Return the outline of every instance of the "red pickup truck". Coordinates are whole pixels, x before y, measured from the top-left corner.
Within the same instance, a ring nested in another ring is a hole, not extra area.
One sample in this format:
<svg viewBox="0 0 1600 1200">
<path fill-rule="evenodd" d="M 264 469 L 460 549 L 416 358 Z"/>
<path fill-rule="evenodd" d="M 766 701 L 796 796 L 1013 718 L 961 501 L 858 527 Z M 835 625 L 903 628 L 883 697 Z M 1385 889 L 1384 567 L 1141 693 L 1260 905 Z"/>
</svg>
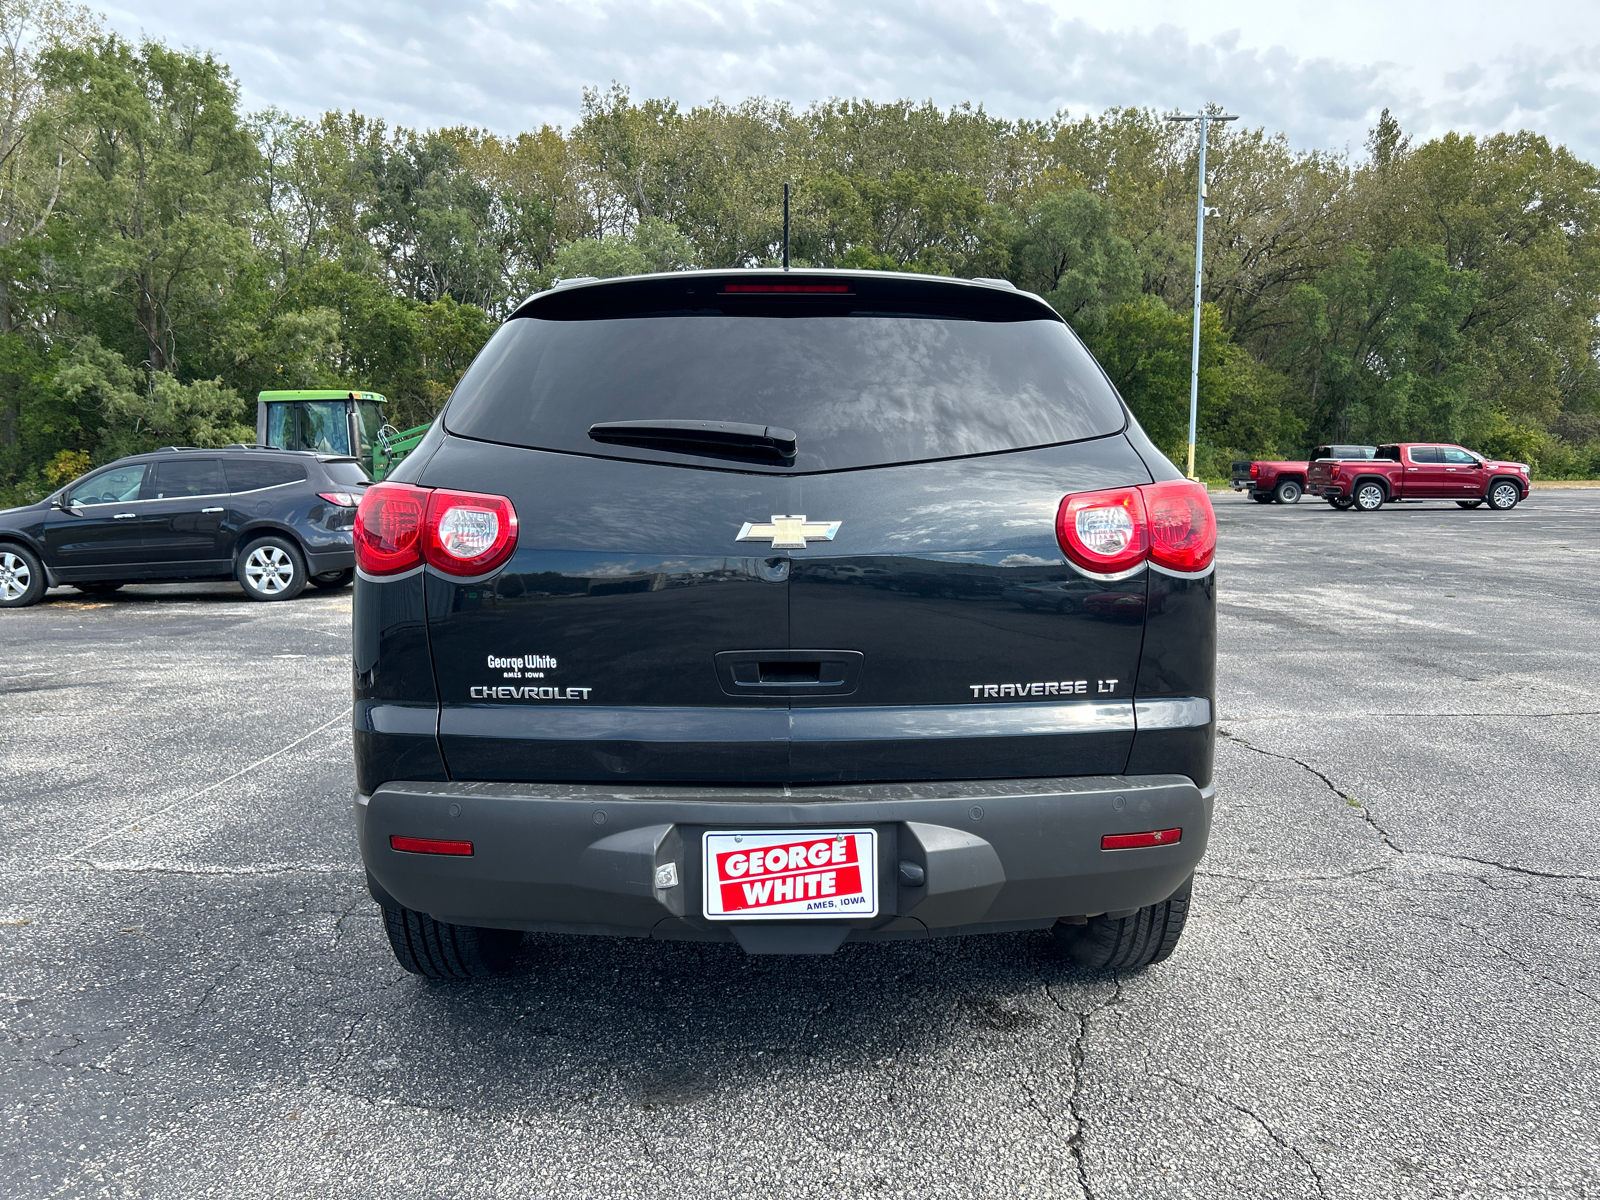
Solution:
<svg viewBox="0 0 1600 1200">
<path fill-rule="evenodd" d="M 1296 503 L 1307 488 L 1309 462 L 1257 460 L 1233 462 L 1231 484 L 1232 490 L 1247 491 L 1251 499 L 1259 503 Z M 1349 459 L 1372 458 L 1377 449 L 1371 446 L 1334 445 L 1317 447 L 1312 456 L 1313 461 L 1326 458 Z"/>
<path fill-rule="evenodd" d="M 1373 459 L 1314 461 L 1310 466 L 1306 490 L 1325 499 L 1336 508 L 1375 511 L 1388 502 L 1450 499 L 1463 508 L 1477 508 L 1485 503 L 1497 510 L 1509 510 L 1528 496 L 1530 471 L 1528 464 L 1491 460 L 1456 445 L 1429 443 L 1405 443 L 1379 446 Z"/>
</svg>

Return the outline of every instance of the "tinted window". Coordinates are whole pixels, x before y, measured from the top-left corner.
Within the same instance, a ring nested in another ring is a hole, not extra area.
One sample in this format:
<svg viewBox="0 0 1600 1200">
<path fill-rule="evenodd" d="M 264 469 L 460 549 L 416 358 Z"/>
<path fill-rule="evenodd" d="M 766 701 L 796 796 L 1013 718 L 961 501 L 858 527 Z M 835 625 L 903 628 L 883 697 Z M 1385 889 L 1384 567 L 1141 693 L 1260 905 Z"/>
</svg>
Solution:
<svg viewBox="0 0 1600 1200">
<path fill-rule="evenodd" d="M 169 498 L 221 494 L 229 491 L 219 461 L 214 459 L 186 459 L 160 460 L 152 468 L 150 481 L 143 491 L 143 498 Z"/>
<path fill-rule="evenodd" d="M 351 449 L 345 401 L 314 401 L 301 403 L 301 427 L 299 444 L 293 448 L 314 450 L 324 453 L 349 454 Z"/>
<path fill-rule="evenodd" d="M 348 425 L 345 400 L 324 401 L 275 402 L 268 405 L 266 444 L 276 448 L 291 450 L 309 450 L 333 454 L 350 454 Z"/>
<path fill-rule="evenodd" d="M 92 476 L 77 484 L 69 494 L 68 501 L 70 505 L 86 505 L 128 502 L 138 499 L 146 468 L 142 463 L 115 467 Z"/>
<path fill-rule="evenodd" d="M 1372 446 L 1340 445 L 1319 447 L 1316 451 L 1315 457 L 1320 459 L 1324 458 L 1342 460 L 1372 459 L 1375 454 L 1376 448 Z"/>
<path fill-rule="evenodd" d="M 1443 448 L 1443 460 L 1446 464 L 1476 466 L 1478 462 L 1477 458 L 1463 449 L 1452 447 Z"/>
<path fill-rule="evenodd" d="M 357 402 L 359 447 L 354 452 L 364 460 L 370 461 L 374 445 L 377 441 L 379 432 L 384 424 L 383 405 L 376 401 L 363 400 Z"/>
<path fill-rule="evenodd" d="M 1400 448 L 1396 445 L 1379 447 L 1373 457 L 1377 459 L 1398 462 L 1400 461 Z"/>
<path fill-rule="evenodd" d="M 794 471 L 825 470 L 968 455 L 1083 439 L 1118 432 L 1126 421 L 1118 401 L 1090 355 L 1062 323 L 1047 319 L 988 321 L 895 315 L 782 316 L 709 314 L 585 320 L 513 319 L 499 330 L 458 385 L 444 417 L 450 432 L 494 442 L 610 456 L 707 463 L 688 455 L 598 444 L 586 434 L 592 423 L 651 419 L 720 421 L 787 428 L 798 434 Z"/>
<path fill-rule="evenodd" d="M 370 483 L 370 478 L 359 463 L 334 461 L 321 463 L 325 473 L 332 482 L 347 485 L 362 485 Z"/>
<path fill-rule="evenodd" d="M 1415 446 L 1410 448 L 1409 453 L 1410 461 L 1417 464 L 1437 464 L 1442 461 L 1441 452 L 1438 447 L 1428 446 Z"/>
<path fill-rule="evenodd" d="M 291 403 L 277 402 L 267 404 L 267 420 L 266 445 L 280 448 L 293 449 L 299 448 L 296 444 L 296 406 Z"/>
<path fill-rule="evenodd" d="M 295 482 L 304 481 L 306 477 L 304 465 L 296 461 L 269 459 L 227 459 L 224 463 L 229 490 L 233 492 L 244 492 L 273 487 Z"/>
</svg>

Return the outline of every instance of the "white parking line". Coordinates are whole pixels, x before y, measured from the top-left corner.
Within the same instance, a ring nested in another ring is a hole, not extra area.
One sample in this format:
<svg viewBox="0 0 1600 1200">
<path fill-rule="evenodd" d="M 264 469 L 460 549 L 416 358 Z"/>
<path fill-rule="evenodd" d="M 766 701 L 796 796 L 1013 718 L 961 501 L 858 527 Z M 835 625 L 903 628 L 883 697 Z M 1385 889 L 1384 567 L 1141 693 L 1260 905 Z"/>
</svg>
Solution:
<svg viewBox="0 0 1600 1200">
<path fill-rule="evenodd" d="M 69 861 L 111 839 L 131 831 L 134 827 L 185 803 L 195 800 L 257 768 L 306 741 L 339 722 L 349 718 L 352 708 L 347 707 L 339 714 L 286 745 L 255 761 L 231 775 L 195 792 L 186 795 L 158 808 L 140 815 L 119 828 L 77 848 L 58 861 Z"/>
</svg>

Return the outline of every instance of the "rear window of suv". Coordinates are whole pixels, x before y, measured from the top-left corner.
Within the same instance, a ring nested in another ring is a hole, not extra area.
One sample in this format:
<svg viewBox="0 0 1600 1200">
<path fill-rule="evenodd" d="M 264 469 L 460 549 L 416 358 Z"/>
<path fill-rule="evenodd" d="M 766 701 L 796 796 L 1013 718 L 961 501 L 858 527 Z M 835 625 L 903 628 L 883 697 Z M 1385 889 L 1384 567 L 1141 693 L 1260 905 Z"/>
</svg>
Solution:
<svg viewBox="0 0 1600 1200">
<path fill-rule="evenodd" d="M 307 480 L 304 464 L 292 460 L 272 458 L 225 460 L 224 467 L 231 492 L 238 493 L 275 487 Z"/>
<path fill-rule="evenodd" d="M 348 486 L 369 484 L 371 480 L 359 462 L 334 460 L 322 462 L 323 470 L 331 482 Z"/>
<path fill-rule="evenodd" d="M 756 463 L 735 468 L 803 473 L 957 457 L 1080 440 L 1119 432 L 1126 422 L 1120 403 L 1091 356 L 1062 322 L 1052 319 L 985 320 L 882 312 L 804 315 L 710 312 L 581 319 L 513 318 L 497 332 L 458 385 L 445 414 L 445 427 L 454 434 L 487 441 L 584 454 L 711 465 L 716 462 L 670 451 L 606 445 L 590 439 L 588 429 L 597 422 L 664 420 L 735 422 L 794 430 L 798 447 L 792 467 Z"/>
</svg>

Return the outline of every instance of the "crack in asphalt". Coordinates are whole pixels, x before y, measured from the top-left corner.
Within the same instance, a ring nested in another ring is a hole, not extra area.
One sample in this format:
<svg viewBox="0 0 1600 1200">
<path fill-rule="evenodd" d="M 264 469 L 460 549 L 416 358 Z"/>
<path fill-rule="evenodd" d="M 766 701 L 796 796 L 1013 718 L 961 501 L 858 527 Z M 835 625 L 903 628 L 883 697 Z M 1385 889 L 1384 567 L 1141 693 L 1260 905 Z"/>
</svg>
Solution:
<svg viewBox="0 0 1600 1200">
<path fill-rule="evenodd" d="M 207 986 L 196 1005 L 187 1015 L 192 1018 L 197 1017 L 209 1002 L 212 996 L 228 978 L 242 966 L 243 960 L 235 960 Z"/>
<path fill-rule="evenodd" d="M 1381 825 L 1362 803 L 1336 785 L 1330 777 L 1307 762 L 1289 754 L 1267 750 L 1219 726 L 1217 731 L 1219 736 L 1263 756 L 1293 763 L 1321 781 L 1329 791 L 1362 814 L 1365 821 L 1376 831 L 1383 842 L 1397 853 L 1406 853 L 1393 840 L 1389 832 Z"/>
<path fill-rule="evenodd" d="M 1067 1110 L 1074 1123 L 1074 1130 L 1067 1140 L 1066 1148 L 1073 1161 L 1078 1184 L 1085 1200 L 1096 1200 L 1096 1194 L 1090 1183 L 1083 1151 L 1087 1136 L 1088 1122 L 1082 1101 L 1082 1075 L 1085 1058 L 1085 1044 L 1090 1022 L 1096 1015 L 1121 1000 L 1123 992 L 1121 975 L 1111 975 L 1113 990 L 1110 996 L 1085 1011 L 1069 1007 L 1057 996 L 1044 972 L 1044 966 L 1035 952 L 1032 956 L 1046 997 L 1061 1013 L 1075 1021 L 1075 1030 L 1069 1049 L 1071 1068 L 1071 1087 L 1067 1099 Z"/>
<path fill-rule="evenodd" d="M 1302 1151 L 1276 1130 L 1263 1118 L 1251 1109 L 1209 1089 L 1168 1074 L 1157 1072 L 1155 1076 L 1185 1089 L 1206 1096 L 1253 1121 L 1275 1144 L 1295 1158 L 1305 1168 L 1319 1195 L 1325 1198 L 1329 1196 L 1325 1181 L 1313 1161 Z"/>
<path fill-rule="evenodd" d="M 333 924 L 333 938 L 328 948 L 330 953 L 337 951 L 343 939 L 345 932 L 344 924 L 352 915 L 358 907 L 363 907 L 358 897 L 338 914 Z"/>
<path fill-rule="evenodd" d="M 1381 841 L 1396 854 L 1412 860 L 1470 863 L 1530 877 L 1566 881 L 1600 882 L 1600 876 L 1594 875 L 1545 871 L 1463 854 L 1451 854 L 1434 851 L 1411 851 L 1397 843 L 1389 830 L 1379 822 L 1367 805 L 1337 786 L 1327 774 L 1301 759 L 1289 754 L 1265 749 L 1219 725 L 1218 736 L 1260 755 L 1295 764 L 1322 782 L 1330 792 L 1361 813 L 1364 820 L 1378 835 Z"/>
<path fill-rule="evenodd" d="M 1484 945 L 1499 953 L 1533 979 L 1553 984 L 1600 1007 L 1600 996 L 1569 983 L 1543 970 L 1512 952 L 1476 927 L 1462 922 L 1455 922 L 1456 927 L 1467 930 Z"/>
</svg>

